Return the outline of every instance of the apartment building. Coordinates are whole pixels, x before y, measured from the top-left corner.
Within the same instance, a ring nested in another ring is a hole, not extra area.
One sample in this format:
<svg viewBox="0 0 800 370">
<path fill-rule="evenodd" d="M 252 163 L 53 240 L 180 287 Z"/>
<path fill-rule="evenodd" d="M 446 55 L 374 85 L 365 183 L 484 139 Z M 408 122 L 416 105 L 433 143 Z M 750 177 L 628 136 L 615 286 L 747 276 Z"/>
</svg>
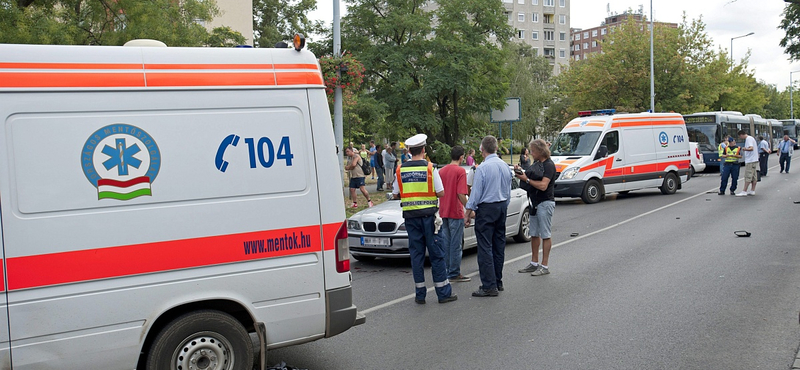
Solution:
<svg viewBox="0 0 800 370">
<path fill-rule="evenodd" d="M 570 57 L 576 60 L 583 60 L 595 53 L 601 53 L 603 42 L 608 34 L 615 28 L 630 18 L 639 25 L 639 27 L 643 32 L 649 30 L 649 23 L 643 15 L 642 11 L 636 12 L 629 11 L 621 14 L 610 15 L 597 27 L 586 29 L 574 28 L 570 29 Z M 655 22 L 657 25 L 677 28 L 679 24 L 673 23 L 659 22 Z"/>
<path fill-rule="evenodd" d="M 210 22 L 203 24 L 209 31 L 217 27 L 226 26 L 242 34 L 247 39 L 247 44 L 252 46 L 254 37 L 253 28 L 253 5 L 252 0 L 216 0 L 217 5 L 220 10 L 221 14 Z"/>
<path fill-rule="evenodd" d="M 509 24 L 516 29 L 515 39 L 519 42 L 523 42 L 532 46 L 537 53 L 548 58 L 553 68 L 554 75 L 558 75 L 568 64 L 570 56 L 570 0 L 501 0 L 506 9 Z"/>
</svg>

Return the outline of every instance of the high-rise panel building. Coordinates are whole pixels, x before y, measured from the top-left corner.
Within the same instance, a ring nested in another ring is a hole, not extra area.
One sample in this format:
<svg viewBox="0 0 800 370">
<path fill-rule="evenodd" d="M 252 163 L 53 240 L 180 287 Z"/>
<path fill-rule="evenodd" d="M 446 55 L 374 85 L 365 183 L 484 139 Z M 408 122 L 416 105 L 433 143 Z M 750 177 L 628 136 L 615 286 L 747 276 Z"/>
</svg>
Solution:
<svg viewBox="0 0 800 370">
<path fill-rule="evenodd" d="M 570 56 L 570 0 L 501 0 L 506 9 L 509 24 L 516 30 L 514 37 L 516 42 L 523 42 L 532 46 L 537 54 L 547 57 L 553 67 L 554 76 L 558 74 L 568 63 Z"/>
<path fill-rule="evenodd" d="M 254 37 L 253 28 L 253 5 L 252 0 L 216 0 L 217 5 L 221 13 L 220 15 L 204 25 L 209 31 L 216 27 L 227 26 L 243 35 L 247 39 L 247 44 L 252 46 Z"/>
<path fill-rule="evenodd" d="M 593 54 L 602 52 L 602 46 L 606 36 L 622 23 L 626 22 L 629 18 L 638 25 L 643 32 L 649 30 L 649 23 L 641 11 L 638 12 L 628 11 L 621 14 L 608 15 L 600 26 L 587 29 L 574 28 L 570 29 L 570 38 L 571 42 L 570 47 L 570 57 L 576 60 L 583 60 L 589 57 Z M 656 25 L 677 28 L 678 24 L 674 23 L 654 22 Z"/>
</svg>

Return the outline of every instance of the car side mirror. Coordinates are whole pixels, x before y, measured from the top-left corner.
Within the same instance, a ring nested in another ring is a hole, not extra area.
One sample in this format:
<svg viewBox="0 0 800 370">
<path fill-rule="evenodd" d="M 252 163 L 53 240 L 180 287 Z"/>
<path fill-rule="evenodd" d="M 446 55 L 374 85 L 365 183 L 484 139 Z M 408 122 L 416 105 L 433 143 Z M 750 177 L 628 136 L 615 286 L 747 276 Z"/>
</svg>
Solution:
<svg viewBox="0 0 800 370">
<path fill-rule="evenodd" d="M 391 192 L 387 192 L 386 194 L 385 192 L 386 199 L 389 200 L 393 200 L 393 194 Z"/>
</svg>

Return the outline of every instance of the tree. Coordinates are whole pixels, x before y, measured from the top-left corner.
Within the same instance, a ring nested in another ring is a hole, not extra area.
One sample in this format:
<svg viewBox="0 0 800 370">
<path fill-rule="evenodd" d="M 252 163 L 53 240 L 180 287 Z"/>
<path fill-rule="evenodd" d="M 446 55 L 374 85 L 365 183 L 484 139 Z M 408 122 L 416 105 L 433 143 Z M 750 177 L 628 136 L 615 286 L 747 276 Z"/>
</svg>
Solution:
<svg viewBox="0 0 800 370">
<path fill-rule="evenodd" d="M 206 39 L 205 46 L 214 47 L 234 47 L 238 45 L 243 45 L 247 43 L 246 38 L 240 33 L 231 29 L 230 27 L 226 26 L 222 27 L 218 27 L 214 28 Z"/>
<path fill-rule="evenodd" d="M 701 19 L 689 22 L 685 19 L 677 29 L 656 25 L 654 36 L 655 111 L 673 111 L 687 114 L 695 112 L 721 109 L 742 111 L 748 113 L 760 112 L 766 102 L 763 91 L 747 67 L 747 57 L 736 66 L 731 65 L 727 54 L 720 50 L 714 51 Z M 614 30 L 604 42 L 602 54 L 594 55 L 587 60 L 573 62 L 568 71 L 559 76 L 559 84 L 564 94 L 572 100 L 573 106 L 569 109 L 572 117 L 579 110 L 614 108 L 619 111 L 638 112 L 650 109 L 649 36 L 640 25 L 630 20 Z"/>
<path fill-rule="evenodd" d="M 784 48 L 787 55 L 789 55 L 791 60 L 800 60 L 800 4 L 796 3 L 786 5 L 783 13 L 782 14 L 784 17 L 778 27 L 785 31 L 785 35 L 779 45 Z"/>
<path fill-rule="evenodd" d="M 201 46 L 205 44 L 209 35 L 206 29 L 197 21 L 211 21 L 219 12 L 214 0 L 185 0 L 178 2 L 171 0 L 111 0 L 0 0 L 0 43 L 54 44 L 107 45 L 121 45 L 132 39 L 147 38 L 160 40 L 171 46 Z"/>
<path fill-rule="evenodd" d="M 343 27 L 346 42 L 345 49 L 352 50 L 364 63 L 368 73 L 371 95 L 389 107 L 388 120 L 409 131 L 425 133 L 452 146 L 476 125 L 485 125 L 485 121 L 475 120 L 475 114 L 488 112 L 491 107 L 501 108 L 508 86 L 505 65 L 505 53 L 501 47 L 510 39 L 511 33 L 501 2 L 489 0 L 437 1 L 434 7 L 426 8 L 426 0 L 350 0 L 351 5 Z"/>
<path fill-rule="evenodd" d="M 323 27 L 321 21 L 311 22 L 306 15 L 311 11 L 317 9 L 316 0 L 253 0 L 253 15 L 254 43 L 255 47 L 272 47 L 278 42 L 291 40 L 296 32 L 307 36 L 314 33 L 323 33 Z"/>
<path fill-rule="evenodd" d="M 550 127 L 543 131 L 544 108 L 552 103 L 555 92 L 555 82 L 552 76 L 552 67 L 547 59 L 541 56 L 537 56 L 534 51 L 529 45 L 522 43 L 510 43 L 505 47 L 509 50 L 507 62 L 509 73 L 509 97 L 521 97 L 521 122 L 515 122 L 513 126 L 514 130 L 513 137 L 526 144 L 527 138 L 532 137 L 546 136 L 552 134 Z"/>
</svg>

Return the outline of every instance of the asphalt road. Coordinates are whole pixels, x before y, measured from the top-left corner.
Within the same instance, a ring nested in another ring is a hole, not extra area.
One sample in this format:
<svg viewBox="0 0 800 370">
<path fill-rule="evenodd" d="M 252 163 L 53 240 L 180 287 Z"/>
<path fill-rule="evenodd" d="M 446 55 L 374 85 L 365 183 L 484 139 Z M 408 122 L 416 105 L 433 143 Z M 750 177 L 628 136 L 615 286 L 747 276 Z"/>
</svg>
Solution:
<svg viewBox="0 0 800 370">
<path fill-rule="evenodd" d="M 603 202 L 587 206 L 579 200 L 558 200 L 554 217 L 550 275 L 539 277 L 516 273 L 530 258 L 530 244 L 507 244 L 504 290 L 498 298 L 474 298 L 469 295 L 479 286 L 475 251 L 465 254 L 461 271 L 473 277 L 472 283 L 453 283 L 460 300 L 443 305 L 437 304 L 434 292 L 429 292 L 427 305 L 414 304 L 410 264 L 404 260 L 377 260 L 368 264 L 352 260 L 354 301 L 367 316 L 367 323 L 333 338 L 270 351 L 268 365 L 282 361 L 291 366 L 313 370 L 362 369 L 790 369 L 800 344 L 798 317 L 800 306 L 800 203 L 800 154 L 794 157 L 796 169 L 790 174 L 778 174 L 777 156 L 772 155 L 768 176 L 758 184 L 755 197 L 718 196 L 719 173 L 700 173 L 674 195 L 664 196 L 657 189 L 610 196 Z M 751 238 L 735 237 L 736 229 L 752 232 Z"/>
</svg>

